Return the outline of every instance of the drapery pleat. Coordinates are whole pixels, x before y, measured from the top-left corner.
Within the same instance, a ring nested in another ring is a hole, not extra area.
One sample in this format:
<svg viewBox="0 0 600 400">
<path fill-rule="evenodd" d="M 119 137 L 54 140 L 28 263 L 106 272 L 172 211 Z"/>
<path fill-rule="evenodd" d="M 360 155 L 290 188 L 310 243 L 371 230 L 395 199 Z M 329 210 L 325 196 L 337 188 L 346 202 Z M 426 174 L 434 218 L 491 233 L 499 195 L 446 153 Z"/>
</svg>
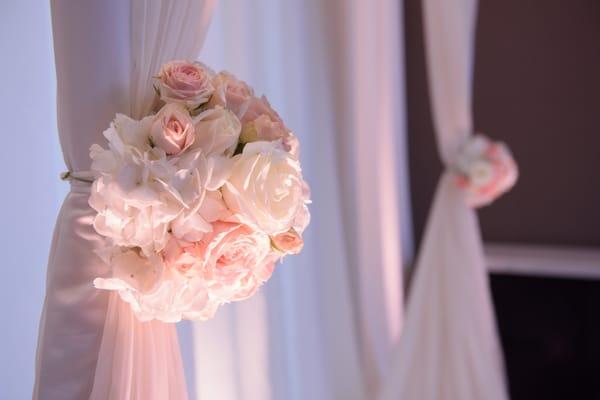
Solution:
<svg viewBox="0 0 600 400">
<path fill-rule="evenodd" d="M 95 253 L 104 246 L 104 240 L 92 228 L 93 213 L 88 204 L 89 185 L 74 181 L 64 203 L 56 225 L 48 266 L 46 297 L 41 321 L 37 355 L 34 400 L 129 399 L 150 400 L 187 399 L 182 363 L 174 325 L 158 322 L 140 323 L 118 296 L 93 288 L 92 279 L 108 275 L 108 268 Z M 84 171 L 90 169 L 89 148 L 92 143 L 103 143 L 102 132 L 118 112 L 138 118 L 148 113 L 153 101 L 152 79 L 162 63 L 176 58 L 195 59 L 202 44 L 216 0 L 129 0 L 80 1 L 52 0 L 54 44 L 56 58 L 59 132 L 66 165 L 72 171 Z"/>
<path fill-rule="evenodd" d="M 122 301 L 116 293 L 109 295 L 108 308 L 96 370 L 91 400 L 107 400 L 188 399 L 179 346 L 173 324 L 168 324 L 157 321 L 140 323 L 128 304 Z"/>
<path fill-rule="evenodd" d="M 187 399 L 187 392 L 175 325 L 156 321 L 141 323 L 132 313 L 130 307 L 122 302 L 116 293 L 111 292 L 91 398 L 93 400 L 130 398 L 140 400 Z M 150 113 L 154 98 L 153 79 L 162 64 L 173 59 L 195 59 L 203 42 L 216 0 L 131 0 L 131 47 L 132 51 L 131 100 L 132 118 L 140 118 Z"/>
<path fill-rule="evenodd" d="M 397 1 L 381 0 L 367 2 L 359 0 L 347 1 L 336 1 L 337 11 L 347 9 L 348 15 L 343 35 L 330 43 L 331 49 L 337 48 L 341 57 L 330 61 L 333 67 L 330 72 L 334 76 L 342 71 L 347 80 L 338 83 L 347 96 L 337 96 L 337 140 L 341 145 L 342 158 L 340 178 L 344 192 L 343 204 L 350 269 L 354 279 L 354 298 L 357 303 L 362 358 L 368 398 L 375 398 L 388 373 L 392 351 L 397 345 L 403 324 L 403 267 L 412 257 L 412 237 L 408 185 L 403 62 L 402 3 Z M 334 12 L 329 18 L 340 21 Z"/>
<path fill-rule="evenodd" d="M 504 368 L 490 294 L 479 226 L 475 211 L 468 207 L 450 172 L 445 172 L 440 179 L 426 227 L 410 291 L 404 329 L 391 374 L 380 398 L 384 400 L 476 400 L 480 399 L 503 400 L 508 398 L 504 380 Z M 424 0 L 424 20 L 431 99 L 439 153 L 445 165 L 449 168 L 463 143 L 473 132 L 471 102 L 473 53 L 477 0 L 463 0 L 451 2 L 444 0 Z"/>
</svg>

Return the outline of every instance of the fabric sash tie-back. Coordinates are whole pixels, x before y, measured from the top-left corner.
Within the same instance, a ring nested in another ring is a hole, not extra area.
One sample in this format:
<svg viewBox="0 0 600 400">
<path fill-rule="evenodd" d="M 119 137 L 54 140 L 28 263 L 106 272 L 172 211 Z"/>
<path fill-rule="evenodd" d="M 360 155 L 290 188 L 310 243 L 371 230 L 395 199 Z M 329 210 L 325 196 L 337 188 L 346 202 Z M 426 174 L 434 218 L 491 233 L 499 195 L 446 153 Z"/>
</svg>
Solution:
<svg viewBox="0 0 600 400">
<path fill-rule="evenodd" d="M 91 171 L 87 171 L 75 172 L 68 171 L 61 173 L 60 180 L 73 182 L 74 181 L 92 184 L 93 183 L 94 177 Z"/>
<path fill-rule="evenodd" d="M 88 171 L 76 172 L 67 171 L 60 174 L 60 179 L 69 182 L 71 187 L 71 192 L 78 193 L 90 193 L 91 185 L 94 179 L 92 173 Z"/>
</svg>

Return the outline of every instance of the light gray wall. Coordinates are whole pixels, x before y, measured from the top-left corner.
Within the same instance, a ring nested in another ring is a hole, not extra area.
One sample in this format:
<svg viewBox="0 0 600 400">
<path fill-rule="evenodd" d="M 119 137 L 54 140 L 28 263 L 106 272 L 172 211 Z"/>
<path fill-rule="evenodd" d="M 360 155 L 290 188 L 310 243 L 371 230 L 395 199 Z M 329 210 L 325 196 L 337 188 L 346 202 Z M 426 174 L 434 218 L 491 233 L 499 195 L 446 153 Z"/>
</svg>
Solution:
<svg viewBox="0 0 600 400">
<path fill-rule="evenodd" d="M 39 317 L 43 302 L 47 257 L 55 220 L 68 185 L 58 180 L 58 175 L 64 168 L 57 137 L 55 101 L 55 81 L 49 1 L 31 0 L 1 0 L 0 5 L 0 258 L 0 306 L 0 399 L 15 400 L 31 398 Z"/>
</svg>

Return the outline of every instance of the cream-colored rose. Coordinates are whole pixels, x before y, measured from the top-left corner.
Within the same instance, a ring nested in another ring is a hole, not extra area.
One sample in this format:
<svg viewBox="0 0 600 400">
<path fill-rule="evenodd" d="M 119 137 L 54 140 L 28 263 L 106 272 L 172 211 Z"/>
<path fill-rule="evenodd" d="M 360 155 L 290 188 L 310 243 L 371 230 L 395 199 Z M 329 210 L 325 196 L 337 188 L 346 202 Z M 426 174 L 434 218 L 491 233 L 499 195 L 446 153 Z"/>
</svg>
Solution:
<svg viewBox="0 0 600 400">
<path fill-rule="evenodd" d="M 182 103 L 192 109 L 208 101 L 214 90 L 211 80 L 210 72 L 204 67 L 198 63 L 192 63 L 185 61 L 178 60 L 167 63 L 162 66 L 157 78 L 158 88 L 161 99 L 167 103 L 173 102 Z"/>
<path fill-rule="evenodd" d="M 228 179 L 222 189 L 223 196 L 227 206 L 249 224 L 256 226 L 267 234 L 272 235 L 288 231 L 293 225 L 300 208 L 304 206 L 304 196 L 303 191 L 304 183 L 299 162 L 273 142 L 260 141 L 246 144 L 242 153 L 234 157 L 234 163 Z"/>
<path fill-rule="evenodd" d="M 193 122 L 187 110 L 179 105 L 172 103 L 166 105 L 157 113 L 152 124 L 150 136 L 154 144 L 165 151 L 168 155 L 176 155 L 182 152 L 188 148 L 194 143 L 195 137 L 195 130 Z"/>
<path fill-rule="evenodd" d="M 220 106 L 218 106 L 202 113 L 194 118 L 196 137 L 194 148 L 201 148 L 205 155 L 221 155 L 232 156 L 237 146 L 241 129 L 241 125 L 239 120 L 232 112 L 227 110 Z"/>
</svg>

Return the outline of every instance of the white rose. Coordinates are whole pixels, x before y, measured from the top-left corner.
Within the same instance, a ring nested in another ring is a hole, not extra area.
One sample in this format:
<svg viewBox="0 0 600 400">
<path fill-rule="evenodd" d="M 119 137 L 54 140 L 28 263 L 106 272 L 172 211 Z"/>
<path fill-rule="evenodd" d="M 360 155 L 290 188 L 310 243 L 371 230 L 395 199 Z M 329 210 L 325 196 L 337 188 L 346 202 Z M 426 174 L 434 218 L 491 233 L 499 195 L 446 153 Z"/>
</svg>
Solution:
<svg viewBox="0 0 600 400">
<path fill-rule="evenodd" d="M 237 117 L 230 111 L 225 109 L 221 105 L 202 113 L 194 119 L 196 134 L 196 138 L 194 148 L 201 148 L 206 155 L 221 155 L 232 156 L 237 146 L 241 130 L 241 124 Z"/>
<path fill-rule="evenodd" d="M 256 226 L 261 230 L 270 235 L 288 231 L 293 226 L 296 216 L 305 203 L 304 188 L 305 184 L 302 177 L 299 162 L 286 152 L 272 142 L 259 141 L 246 144 L 242 153 L 234 157 L 234 163 L 229 177 L 222 189 L 224 200 L 229 208 L 240 215 L 248 223 Z"/>
</svg>

